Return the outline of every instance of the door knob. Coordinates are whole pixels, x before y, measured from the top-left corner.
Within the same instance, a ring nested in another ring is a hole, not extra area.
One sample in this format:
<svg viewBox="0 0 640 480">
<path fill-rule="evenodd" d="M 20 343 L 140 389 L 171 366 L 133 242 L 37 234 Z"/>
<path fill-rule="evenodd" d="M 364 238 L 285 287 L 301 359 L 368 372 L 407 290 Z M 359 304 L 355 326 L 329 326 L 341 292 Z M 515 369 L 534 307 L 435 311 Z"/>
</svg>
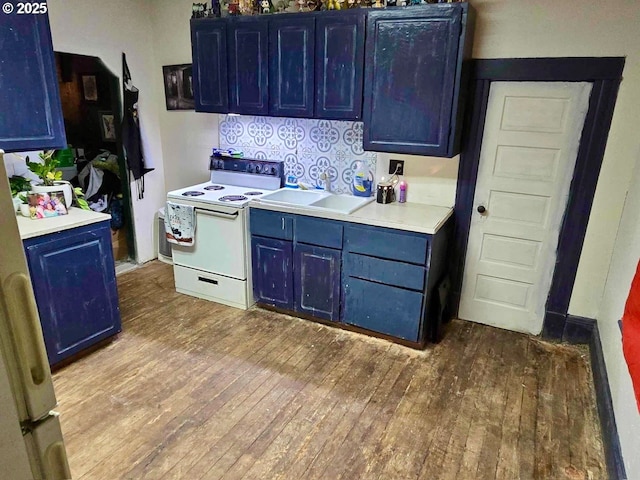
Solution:
<svg viewBox="0 0 640 480">
<path fill-rule="evenodd" d="M 478 206 L 477 209 L 478 213 L 483 214 L 486 212 L 486 208 L 482 205 Z"/>
</svg>

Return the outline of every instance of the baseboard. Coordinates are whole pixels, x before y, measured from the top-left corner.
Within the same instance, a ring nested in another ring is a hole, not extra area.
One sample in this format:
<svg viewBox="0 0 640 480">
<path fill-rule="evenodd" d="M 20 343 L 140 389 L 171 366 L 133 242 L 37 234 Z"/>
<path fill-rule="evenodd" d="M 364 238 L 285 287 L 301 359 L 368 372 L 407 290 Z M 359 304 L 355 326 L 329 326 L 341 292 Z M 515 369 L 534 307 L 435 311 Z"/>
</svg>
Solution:
<svg viewBox="0 0 640 480">
<path fill-rule="evenodd" d="M 592 337 L 593 329 L 597 322 L 593 319 L 548 311 L 547 311 L 544 318 L 542 336 L 545 340 L 560 341 L 567 342 L 573 344 L 589 344 Z"/>
<path fill-rule="evenodd" d="M 596 326 L 596 320 L 588 318 L 569 315 L 567 315 L 562 337 L 562 341 L 574 344 L 589 344 L 593 336 L 593 331 Z"/>
<path fill-rule="evenodd" d="M 601 427 L 603 443 L 609 478 L 612 480 L 623 480 L 627 479 L 615 419 L 612 399 L 600 337 L 597 324 L 593 323 L 589 346 L 598 411 Z"/>
</svg>

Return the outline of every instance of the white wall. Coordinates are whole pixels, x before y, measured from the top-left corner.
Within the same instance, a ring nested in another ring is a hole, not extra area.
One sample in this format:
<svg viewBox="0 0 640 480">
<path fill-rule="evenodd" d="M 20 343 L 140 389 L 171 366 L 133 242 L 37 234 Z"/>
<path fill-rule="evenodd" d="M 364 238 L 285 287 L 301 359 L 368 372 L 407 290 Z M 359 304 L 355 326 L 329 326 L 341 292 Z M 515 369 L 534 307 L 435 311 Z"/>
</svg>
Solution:
<svg viewBox="0 0 640 480">
<path fill-rule="evenodd" d="M 136 194 L 135 184 L 131 184 L 136 249 L 138 262 L 142 263 L 154 258 L 153 227 L 154 214 L 165 201 L 163 162 L 160 140 L 159 108 L 165 104 L 158 104 L 155 77 L 161 75 L 153 58 L 151 23 L 149 19 L 149 11 L 145 2 L 126 0 L 49 0 L 48 5 L 54 50 L 64 52 L 100 57 L 108 68 L 121 79 L 122 72 L 122 52 L 126 52 L 128 65 L 135 85 L 140 89 L 139 107 L 142 138 L 146 164 L 156 170 L 145 176 L 145 198 L 139 201 Z"/>
<path fill-rule="evenodd" d="M 621 346 L 621 335 L 617 322 L 622 316 L 626 300 L 640 255 L 640 172 L 640 150 L 635 153 L 638 159 L 632 179 L 633 188 L 628 193 L 622 216 L 600 310 L 597 316 L 617 422 L 617 426 L 623 449 L 627 471 L 629 478 L 640 478 L 640 416 L 634 400 L 634 394 Z"/>
<path fill-rule="evenodd" d="M 156 95 L 154 100 L 158 107 L 158 117 L 161 134 L 164 163 L 166 192 L 172 190 L 207 181 L 209 177 L 208 165 L 212 147 L 218 146 L 218 115 L 191 111 L 167 111 L 165 107 L 164 87 L 162 75 L 162 66 L 178 64 L 192 63 L 189 19 L 191 14 L 192 0 L 145 0 L 149 7 L 151 27 L 153 32 L 153 47 L 155 52 L 154 81 L 156 85 Z"/>
</svg>

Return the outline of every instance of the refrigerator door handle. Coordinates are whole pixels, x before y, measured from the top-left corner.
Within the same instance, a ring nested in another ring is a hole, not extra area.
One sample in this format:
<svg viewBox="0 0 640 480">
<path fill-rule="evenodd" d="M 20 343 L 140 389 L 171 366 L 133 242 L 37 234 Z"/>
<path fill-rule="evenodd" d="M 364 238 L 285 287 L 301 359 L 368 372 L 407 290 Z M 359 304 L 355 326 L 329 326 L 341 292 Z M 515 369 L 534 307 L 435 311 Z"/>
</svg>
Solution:
<svg viewBox="0 0 640 480">
<path fill-rule="evenodd" d="M 24 399 L 28 410 L 29 417 L 33 420 L 46 416 L 56 403 L 46 351 L 44 345 L 41 327 L 29 277 L 21 272 L 14 272 L 6 278 L 3 286 L 9 317 L 9 321 L 14 338 L 15 349 L 22 378 Z"/>
</svg>

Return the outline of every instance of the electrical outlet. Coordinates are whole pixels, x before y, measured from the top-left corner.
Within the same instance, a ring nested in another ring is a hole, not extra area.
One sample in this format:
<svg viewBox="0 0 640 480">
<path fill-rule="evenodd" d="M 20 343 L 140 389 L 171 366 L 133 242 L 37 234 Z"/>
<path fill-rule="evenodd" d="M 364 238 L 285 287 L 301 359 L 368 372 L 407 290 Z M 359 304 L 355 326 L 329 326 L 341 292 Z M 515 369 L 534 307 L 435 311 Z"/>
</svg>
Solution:
<svg viewBox="0 0 640 480">
<path fill-rule="evenodd" d="M 389 165 L 389 174 L 393 174 L 395 173 L 398 175 L 404 175 L 404 163 L 406 163 L 402 160 L 397 160 L 391 159 Z"/>
</svg>

